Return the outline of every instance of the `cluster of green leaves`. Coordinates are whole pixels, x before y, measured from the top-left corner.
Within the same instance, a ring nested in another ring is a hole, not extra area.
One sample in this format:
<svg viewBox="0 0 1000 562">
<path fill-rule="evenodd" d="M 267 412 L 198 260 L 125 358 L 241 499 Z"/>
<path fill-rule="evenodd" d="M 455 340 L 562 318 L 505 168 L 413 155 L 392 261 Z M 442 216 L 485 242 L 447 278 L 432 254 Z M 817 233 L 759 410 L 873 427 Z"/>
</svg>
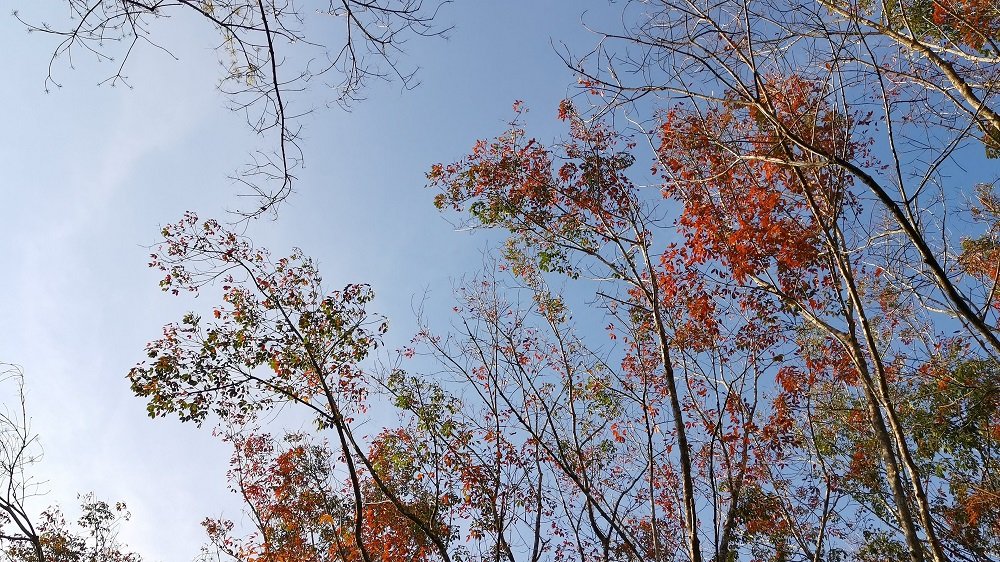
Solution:
<svg viewBox="0 0 1000 562">
<path fill-rule="evenodd" d="M 386 320 L 368 315 L 365 306 L 374 296 L 367 285 L 349 285 L 341 290 L 325 293 L 315 264 L 297 250 L 287 257 L 272 261 L 267 251 L 254 248 L 250 242 L 212 221 L 200 221 L 191 213 L 180 222 L 163 229 L 164 241 L 150 264 L 166 272 L 160 288 L 173 293 L 199 291 L 207 283 L 218 281 L 222 284 L 222 302 L 208 321 L 191 312 L 178 323 L 166 325 L 163 337 L 147 345 L 148 361 L 130 370 L 129 377 L 134 393 L 149 398 L 148 409 L 151 416 L 176 414 L 184 421 L 202 422 L 210 413 L 237 423 L 244 423 L 258 412 L 289 401 L 302 403 L 314 410 L 318 425 L 329 424 L 336 408 L 353 411 L 362 407 L 367 383 L 360 379 L 359 362 L 380 345 L 380 337 L 387 329 Z"/>
</svg>

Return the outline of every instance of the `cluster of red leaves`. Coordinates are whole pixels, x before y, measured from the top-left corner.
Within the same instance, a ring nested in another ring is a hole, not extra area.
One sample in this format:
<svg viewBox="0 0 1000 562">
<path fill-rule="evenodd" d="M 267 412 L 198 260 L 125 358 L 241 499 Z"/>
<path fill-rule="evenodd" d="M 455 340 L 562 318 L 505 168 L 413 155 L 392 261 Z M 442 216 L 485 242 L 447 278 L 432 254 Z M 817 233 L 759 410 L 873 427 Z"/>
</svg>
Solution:
<svg viewBox="0 0 1000 562">
<path fill-rule="evenodd" d="M 661 255 L 660 270 L 656 278 L 664 308 L 674 312 L 674 345 L 700 351 L 711 349 L 719 343 L 720 329 L 716 298 L 723 296 L 715 288 L 710 288 L 710 284 L 701 271 L 687 260 L 685 248 L 672 245 Z"/>
<path fill-rule="evenodd" d="M 933 0 L 931 17 L 934 24 L 957 36 L 960 41 L 975 49 L 982 49 L 987 41 L 994 41 L 1000 32 L 1000 8 L 994 0 Z"/>
<path fill-rule="evenodd" d="M 453 531 L 443 520 L 448 508 L 454 501 L 449 495 L 435 489 L 433 481 L 436 475 L 430 471 L 421 457 L 426 445 L 418 442 L 408 429 L 401 428 L 393 430 L 386 430 L 374 439 L 368 455 L 373 470 L 392 491 L 409 512 L 425 524 L 436 537 L 449 541 Z M 366 501 L 363 511 L 363 541 L 374 559 L 384 561 L 406 560 L 416 562 L 426 562 L 436 558 L 438 551 L 430 536 L 408 517 L 370 482 L 366 486 Z M 347 560 L 360 560 L 360 553 L 356 556 Z"/>
<path fill-rule="evenodd" d="M 560 106 L 560 118 L 569 122 L 570 136 L 556 151 L 527 136 L 516 119 L 507 132 L 492 141 L 478 141 L 469 156 L 455 163 L 434 165 L 428 175 L 429 185 L 439 191 L 434 204 L 439 208 L 467 209 L 477 226 L 506 228 L 523 240 L 523 244 L 544 256 L 539 265 L 543 271 L 568 271 L 563 250 L 567 247 L 592 251 L 615 236 L 626 224 L 625 217 L 634 211 L 634 187 L 623 172 L 635 161 L 629 151 L 634 146 L 611 129 L 601 124 L 588 123 L 579 117 L 567 101 Z M 625 152 L 617 149 L 624 142 Z"/>
<path fill-rule="evenodd" d="M 958 261 L 964 272 L 981 282 L 985 287 L 985 304 L 1000 309 L 1000 297 L 997 293 L 997 283 L 1000 283 L 1000 245 L 997 240 L 1000 229 L 1000 200 L 994 192 L 992 186 L 982 185 L 977 190 L 977 204 L 972 207 L 972 219 L 986 227 L 986 233 L 976 238 L 966 238 L 962 240 L 962 251 Z"/>
<path fill-rule="evenodd" d="M 257 531 L 246 537 L 232 537 L 232 521 L 207 519 L 202 523 L 213 544 L 234 559 L 249 562 L 288 562 L 300 560 L 337 560 L 342 549 L 337 524 L 344 521 L 345 515 L 336 498 L 340 495 L 330 488 L 330 452 L 323 446 L 311 445 L 303 441 L 301 436 L 289 436 L 289 449 L 279 452 L 276 441 L 269 435 L 253 435 L 235 438 L 229 478 L 234 491 L 240 493 L 249 506 Z"/>
<path fill-rule="evenodd" d="M 842 154 L 850 158 L 857 145 L 847 141 L 851 121 L 827 105 L 823 86 L 793 75 L 788 77 L 771 76 L 762 86 L 766 94 L 762 102 L 770 111 L 733 102 L 702 112 L 676 107 L 662 115 L 658 155 L 665 181 L 664 196 L 679 200 L 684 206 L 678 222 L 687 239 L 680 255 L 689 266 L 717 261 L 739 284 L 773 270 L 782 290 L 795 295 L 802 294 L 820 266 L 821 229 L 839 216 L 845 200 L 846 180 L 812 153 L 805 152 L 787 139 L 794 138 L 831 153 Z"/>
<path fill-rule="evenodd" d="M 364 558 L 356 533 L 356 513 L 348 485 L 337 482 L 335 457 L 325 444 L 310 443 L 301 433 L 285 436 L 289 446 L 281 451 L 271 435 L 254 434 L 234 438 L 234 449 L 229 476 L 232 488 L 244 497 L 257 529 L 246 537 L 233 537 L 233 522 L 226 520 L 206 519 L 203 523 L 213 545 L 240 562 L 361 562 Z M 362 541 L 369 556 L 375 561 L 409 560 L 419 562 L 434 559 L 437 551 L 430 539 L 367 479 L 363 483 L 363 504 L 361 510 Z M 385 433 L 376 438 L 369 454 L 374 467 L 399 497 L 407 498 L 407 508 L 429 522 L 433 519 L 433 504 L 425 495 L 419 502 L 413 498 L 419 480 L 403 454 L 408 434 L 400 430 Z M 434 530 L 446 538 L 451 531 L 440 523 Z"/>
</svg>

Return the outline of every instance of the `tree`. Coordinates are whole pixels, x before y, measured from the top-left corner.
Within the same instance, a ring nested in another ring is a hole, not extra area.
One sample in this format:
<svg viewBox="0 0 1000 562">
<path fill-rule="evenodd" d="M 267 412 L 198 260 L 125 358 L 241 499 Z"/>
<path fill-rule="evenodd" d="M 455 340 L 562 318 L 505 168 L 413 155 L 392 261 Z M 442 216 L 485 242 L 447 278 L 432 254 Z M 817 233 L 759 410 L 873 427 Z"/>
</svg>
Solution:
<svg viewBox="0 0 1000 562">
<path fill-rule="evenodd" d="M 217 50 L 223 70 L 219 87 L 233 110 L 244 114 L 253 132 L 275 139 L 273 152 L 257 152 L 248 166 L 234 177 L 248 190 L 243 195 L 253 197 L 254 205 L 239 211 L 250 218 L 264 214 L 290 195 L 295 172 L 303 157 L 299 142 L 302 117 L 312 110 L 295 105 L 294 98 L 327 76 L 336 76 L 331 101 L 345 107 L 363 98 L 363 87 L 373 80 L 400 80 L 406 88 L 416 85 L 415 72 L 399 61 L 405 42 L 413 36 L 439 36 L 448 30 L 433 23 L 442 5 L 450 1 L 396 0 L 328 0 L 324 2 L 257 0 L 63 0 L 69 20 L 55 24 L 38 22 L 35 15 L 13 15 L 31 31 L 53 36 L 59 41 L 54 46 L 45 88 L 61 87 L 56 73 L 63 60 L 71 66 L 80 55 L 93 55 L 99 61 L 113 63 L 115 70 L 101 80 L 102 84 L 129 86 L 127 68 L 134 51 L 146 46 L 169 52 L 169 45 L 162 45 L 153 28 L 174 15 L 195 19 L 219 33 Z"/>
<path fill-rule="evenodd" d="M 571 142 L 559 152 L 542 146 L 516 127 L 456 164 L 432 168 L 430 182 L 441 190 L 437 205 L 470 210 L 473 225 L 505 228 L 515 236 L 515 272 L 556 271 L 577 275 L 582 262 L 596 278 L 626 285 L 627 298 L 603 289 L 610 312 L 622 306 L 645 312 L 622 322 L 630 334 L 643 325 L 661 354 L 652 374 L 675 405 L 667 418 L 681 452 L 657 457 L 680 475 L 684 508 L 675 516 L 686 537 L 687 560 L 700 560 L 706 543 L 709 557 L 720 560 L 743 553 L 780 559 L 873 558 L 987 559 L 996 554 L 997 527 L 981 519 L 980 503 L 994 497 L 996 406 L 971 388 L 990 387 L 998 349 L 993 307 L 992 190 L 979 187 L 979 207 L 970 213 L 944 184 L 955 165 L 992 155 L 993 93 L 999 59 L 988 34 L 976 39 L 969 31 L 989 29 L 992 7 L 935 4 L 936 16 L 920 18 L 914 6 L 819 3 L 764 4 L 648 2 L 624 33 L 607 33 L 591 60 L 571 60 L 600 117 L 621 110 L 653 150 L 662 196 L 680 207 L 672 219 L 652 194 L 620 179 L 637 151 L 609 148 L 607 126 L 575 113 L 568 101 L 559 113 L 572 121 Z M 744 402 L 748 466 L 763 471 L 751 479 L 741 471 L 723 487 L 732 498 L 698 497 L 696 482 L 715 482 L 684 457 L 703 458 L 691 433 L 704 423 L 704 386 L 725 388 L 724 404 Z M 988 235 L 953 234 L 944 225 L 972 218 L 987 223 Z M 963 434 L 961 446 L 924 438 L 932 418 L 952 440 Z M 954 378 L 965 380 L 954 412 L 943 406 Z M 623 544 L 639 534 L 603 517 Z M 667 232 L 683 241 L 653 245 L 651 237 Z M 753 372 L 755 385 L 744 385 L 737 374 Z M 677 384 L 676 365 L 684 365 L 684 384 Z M 779 523 L 755 520 L 779 512 Z M 714 513 L 710 524 L 698 518 L 701 511 Z M 716 360 L 698 359 L 698 354 L 715 351 Z M 865 537 L 852 545 L 847 533 Z M 596 153 L 580 151 L 581 140 Z"/>
<path fill-rule="evenodd" d="M 29 7 L 12 15 L 30 31 L 55 38 L 45 88 L 62 87 L 58 77 L 62 63 L 71 67 L 85 54 L 115 67 L 99 84 L 131 86 L 126 70 L 136 51 L 145 46 L 169 53 L 170 45 L 162 44 L 155 29 L 173 16 L 186 17 L 209 26 L 219 35 L 217 50 L 223 69 L 219 87 L 233 110 L 243 113 L 254 132 L 274 138 L 274 152 L 258 152 L 249 166 L 235 177 L 247 188 L 255 203 L 239 212 L 246 219 L 272 212 L 291 192 L 295 172 L 303 157 L 298 143 L 302 117 L 312 110 L 295 105 L 294 97 L 324 78 L 337 77 L 340 83 L 330 88 L 329 101 L 345 107 L 362 99 L 364 87 L 373 80 L 399 80 L 407 89 L 416 85 L 415 70 L 400 62 L 405 42 L 414 36 L 438 36 L 448 30 L 434 25 L 439 9 L 449 1 L 431 2 L 416 0 L 306 2 L 167 0 L 68 0 L 56 3 L 65 9 L 66 20 L 44 24 Z M 31 478 L 30 467 L 40 459 L 40 450 L 25 413 L 20 369 L 12 368 L 0 371 L 0 382 L 16 386 L 21 408 L 0 413 L 0 458 L 5 494 L 0 500 L 0 559 L 12 562 L 77 561 L 137 562 L 142 559 L 117 542 L 117 529 L 129 516 L 124 503 L 109 504 L 90 494 L 80 495 L 80 518 L 70 522 L 58 506 L 33 511 L 30 502 L 43 488 Z M 347 288 L 339 305 L 347 308 L 368 298 L 368 289 L 360 285 Z M 184 405 L 193 420 L 204 415 L 197 403 Z M 361 353 L 368 340 L 351 341 L 349 353 Z M 353 310 L 327 311 L 347 318 Z M 299 67 L 287 61 L 305 61 Z M 352 338 L 353 329 L 342 332 Z"/>
<path fill-rule="evenodd" d="M 352 508 L 351 486 L 337 478 L 335 456 L 325 443 L 315 443 L 304 434 L 287 434 L 288 449 L 277 449 L 275 440 L 268 435 L 237 435 L 230 476 L 236 490 L 247 503 L 256 530 L 246 537 L 234 536 L 234 522 L 227 520 L 206 519 L 203 523 L 210 539 L 205 553 L 235 560 L 318 560 L 359 561 L 367 558 L 381 560 L 435 560 L 436 547 L 428 534 L 396 508 L 370 477 L 362 477 L 361 537 L 356 534 L 356 515 Z M 386 434 L 377 439 L 370 453 L 371 463 L 408 510 L 425 521 L 441 520 L 432 513 L 436 503 L 433 495 L 416 481 L 393 465 L 405 451 L 399 448 L 406 436 Z M 434 533 L 446 538 L 451 530 L 440 522 Z"/>
<path fill-rule="evenodd" d="M 148 359 L 128 373 L 135 393 L 148 399 L 150 416 L 176 415 L 183 421 L 202 422 L 212 415 L 230 429 L 226 431 L 235 447 L 231 476 L 235 489 L 245 498 L 258 532 L 244 540 L 230 537 L 231 522 L 206 520 L 206 527 L 218 552 L 237 560 L 353 559 L 367 562 L 403 552 L 422 560 L 432 550 L 448 561 L 450 531 L 442 507 L 448 501 L 385 458 L 394 445 L 390 433 L 373 440 L 370 452 L 355 434 L 356 417 L 365 414 L 374 382 L 359 365 L 379 345 L 388 323 L 365 310 L 374 295 L 366 285 L 349 285 L 339 291 L 323 292 L 322 279 L 312 261 L 296 250 L 288 257 L 272 260 L 269 253 L 213 220 L 202 221 L 190 213 L 179 222 L 163 229 L 164 240 L 152 255 L 151 265 L 166 272 L 160 287 L 176 295 L 182 291 L 197 292 L 217 281 L 222 283 L 223 304 L 214 309 L 208 323 L 193 313 L 165 327 L 163 337 L 147 346 Z M 334 454 L 326 446 L 297 435 L 287 437 L 293 447 L 279 453 L 272 438 L 252 432 L 259 413 L 290 403 L 307 411 L 320 431 L 331 431 L 337 459 L 344 463 L 346 476 L 330 466 Z"/>
<path fill-rule="evenodd" d="M 548 458 L 585 500 L 577 518 L 590 521 L 591 544 L 655 558 L 660 545 L 682 560 L 725 559 L 747 555 L 774 559 L 879 558 L 988 558 L 996 547 L 997 528 L 981 518 L 980 504 L 994 498 L 996 404 L 971 388 L 991 388 L 995 361 L 984 344 L 975 360 L 974 335 L 946 338 L 934 324 L 948 323 L 892 282 L 889 272 L 906 266 L 872 240 L 872 224 L 849 175 L 785 143 L 753 108 L 724 102 L 709 110 L 676 108 L 664 113 L 657 131 L 657 171 L 665 181 L 661 194 L 681 205 L 673 230 L 682 240 L 655 246 L 653 237 L 671 222 L 622 173 L 635 159 L 617 148 L 605 126 L 585 123 L 567 103 L 560 112 L 571 121 L 571 140 L 556 151 L 527 138 L 517 126 L 456 164 L 433 167 L 429 178 L 441 191 L 437 205 L 469 210 L 473 225 L 506 228 L 514 235 L 505 252 L 514 274 L 524 279 L 555 343 L 537 344 L 537 329 L 491 288 L 468 308 L 464 344 L 454 347 L 433 345 L 434 351 L 470 381 L 503 395 L 489 410 L 545 446 Z M 842 159 L 868 158 L 867 144 L 845 133 L 864 120 L 844 116 L 822 102 L 822 85 L 794 76 L 759 86 L 770 99 L 772 118 Z M 616 366 L 593 346 L 566 336 L 564 304 L 543 285 L 544 271 L 591 275 L 620 290 L 600 289 L 612 324 L 627 350 Z M 622 458 L 642 461 L 630 474 L 647 474 L 615 490 L 614 472 L 600 472 Z M 677 530 L 647 539 L 653 554 L 644 554 L 640 522 L 655 526 L 658 517 Z M 680 485 L 681 497 L 659 505 L 650 499 L 670 481 Z M 673 427 L 665 444 L 656 446 L 661 427 Z M 643 499 L 649 504 L 635 521 L 619 514 L 634 514 Z M 946 391 L 955 377 L 966 381 L 954 393 Z M 935 422 L 941 428 L 936 439 L 923 432 Z M 534 417 L 520 412 L 530 407 L 543 408 Z M 577 555 L 586 556 L 588 543 L 579 543 Z M 615 408 L 602 407 L 611 393 Z M 588 381 L 576 390 L 574 377 Z M 563 359 L 548 371 L 553 356 Z M 641 483 L 651 491 L 638 497 Z"/>
<path fill-rule="evenodd" d="M 14 404 L 5 404 L 0 414 L 0 482 L 4 493 L 0 498 L 0 560 L 7 562 L 141 562 L 142 557 L 129 551 L 117 541 L 117 533 L 121 523 L 130 517 L 124 503 L 119 502 L 112 506 L 90 494 L 79 494 L 81 514 L 75 526 L 68 523 L 59 507 L 53 505 L 38 513 L 32 510 L 31 501 L 44 493 L 43 485 L 35 479 L 31 472 L 31 467 L 40 461 L 41 453 L 37 438 L 32 432 L 26 411 L 22 370 L 18 367 L 4 363 L 0 368 L 0 384 L 14 387 Z"/>
<path fill-rule="evenodd" d="M 234 540 L 227 522 L 208 522 L 213 544 L 232 558 L 560 560 L 566 559 L 715 561 L 742 560 L 990 560 L 1000 556 L 998 352 L 997 260 L 998 202 L 990 171 L 967 173 L 995 153 L 997 52 L 991 31 L 996 9 L 987 4 L 718 3 L 651 1 L 627 5 L 624 31 L 604 34 L 598 49 L 583 59 L 566 59 L 580 74 L 581 93 L 558 108 L 568 136 L 549 145 L 528 136 L 521 104 L 510 128 L 453 163 L 434 165 L 427 176 L 441 210 L 462 213 L 471 227 L 505 230 L 509 235 L 495 266 L 460 289 L 454 331 L 443 335 L 427 325 L 403 356 L 429 355 L 437 366 L 381 370 L 364 365 L 386 327 L 364 310 L 372 294 L 358 285 L 326 294 L 313 263 L 299 254 L 275 262 L 244 238 L 192 215 L 166 229 L 152 263 L 163 270 L 165 291 L 197 290 L 219 279 L 224 301 L 207 324 L 194 314 L 167 328 L 129 378 L 154 415 L 172 414 L 200 423 L 212 414 L 235 429 L 234 481 L 258 522 L 255 536 Z M 287 450 L 251 430 L 258 413 L 288 402 L 309 411 L 334 447 L 293 434 Z M 373 402 L 397 408 L 403 422 L 367 439 L 357 437 L 358 419 Z"/>
<path fill-rule="evenodd" d="M 3 489 L 7 491 L 0 503 L 0 510 L 3 514 L 0 518 L 0 539 L 16 544 L 23 543 L 27 549 L 32 550 L 39 561 L 43 557 L 39 537 L 25 504 L 27 499 L 36 494 L 36 485 L 26 474 L 27 468 L 38 460 L 39 455 L 35 436 L 31 433 L 26 412 L 23 389 L 23 377 L 19 368 L 4 364 L 1 382 L 15 385 L 19 403 L 5 409 L 0 419 L 0 429 L 2 456 L 0 462 L 3 472 Z"/>
</svg>

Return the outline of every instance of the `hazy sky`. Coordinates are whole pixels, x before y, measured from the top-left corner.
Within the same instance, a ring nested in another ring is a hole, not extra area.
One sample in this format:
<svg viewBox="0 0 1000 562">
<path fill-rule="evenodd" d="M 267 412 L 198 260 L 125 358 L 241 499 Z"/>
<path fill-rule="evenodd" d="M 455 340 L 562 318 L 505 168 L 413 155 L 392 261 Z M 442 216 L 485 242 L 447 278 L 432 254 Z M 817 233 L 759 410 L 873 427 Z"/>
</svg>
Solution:
<svg viewBox="0 0 1000 562">
<path fill-rule="evenodd" d="M 156 240 L 159 225 L 177 220 L 185 209 L 210 218 L 233 206 L 235 187 L 226 179 L 263 140 L 254 137 L 239 117 L 227 111 L 215 88 L 218 68 L 212 33 L 196 18 L 172 18 L 153 29 L 178 60 L 150 48 L 135 53 L 128 71 L 134 89 L 96 86 L 113 68 L 82 57 L 71 70 L 64 60 L 54 68 L 63 87 L 45 95 L 44 80 L 55 38 L 25 33 L 22 25 L 9 16 L 0 19 L 0 50 L 2 54 L 0 165 L 4 175 L 0 226 L 0 361 L 18 364 L 25 370 L 31 420 L 44 445 L 45 459 L 36 472 L 50 493 L 34 504 L 35 509 L 57 502 L 71 508 L 76 493 L 93 491 L 101 498 L 126 501 L 134 515 L 122 537 L 150 560 L 192 560 L 205 538 L 198 523 L 206 516 L 238 517 L 239 503 L 224 487 L 229 451 L 203 431 L 173 420 L 147 420 L 143 402 L 132 396 L 124 376 L 163 325 L 199 303 L 165 296 L 157 288 L 158 274 L 146 269 L 147 245 Z M 432 163 L 461 157 L 476 140 L 502 131 L 514 99 L 524 99 L 544 141 L 559 135 L 551 117 L 575 81 L 550 44 L 565 40 L 579 53 L 597 42 L 580 21 L 615 27 L 615 9 L 600 1 L 580 20 L 589 2 L 461 1 L 442 10 L 441 23 L 456 25 L 448 40 L 411 40 L 406 62 L 421 66 L 419 88 L 402 92 L 398 84 L 375 84 L 349 114 L 333 108 L 304 119 L 305 169 L 298 172 L 297 192 L 281 210 L 278 222 L 256 222 L 248 233 L 281 255 L 294 245 L 318 259 L 329 288 L 352 282 L 371 282 L 378 296 L 373 309 L 391 317 L 390 346 L 403 345 L 413 332 L 412 302 L 429 290 L 431 311 L 445 310 L 454 280 L 480 266 L 485 238 L 455 231 L 433 208 L 423 175 Z M 62 24 L 61 0 L 22 0 L 25 16 Z M 330 96 L 319 91 L 301 104 L 319 103 Z"/>
</svg>

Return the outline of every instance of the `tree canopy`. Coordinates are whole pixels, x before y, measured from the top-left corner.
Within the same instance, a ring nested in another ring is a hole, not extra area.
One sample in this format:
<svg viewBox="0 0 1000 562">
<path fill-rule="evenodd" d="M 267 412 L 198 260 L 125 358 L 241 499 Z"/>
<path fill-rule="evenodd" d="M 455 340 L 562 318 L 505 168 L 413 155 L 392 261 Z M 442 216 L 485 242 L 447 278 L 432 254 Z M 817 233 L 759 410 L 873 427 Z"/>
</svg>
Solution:
<svg viewBox="0 0 1000 562">
<path fill-rule="evenodd" d="M 301 249 L 279 258 L 250 239 L 247 221 L 231 224 L 190 213 L 163 228 L 149 260 L 168 295 L 199 294 L 213 300 L 209 314 L 189 313 L 165 327 L 127 377 L 150 415 L 208 426 L 231 447 L 230 488 L 244 500 L 249 526 L 224 516 L 205 519 L 205 559 L 240 562 L 563 561 L 984 561 L 1000 559 L 1000 196 L 997 191 L 1000 8 L 992 1 L 903 2 L 650 0 L 624 3 L 621 20 L 594 26 L 596 48 L 586 53 L 561 52 L 577 87 L 551 112 L 563 135 L 554 141 L 533 137 L 525 104 L 516 101 L 506 130 L 483 132 L 466 155 L 446 154 L 427 171 L 428 202 L 465 229 L 493 231 L 503 239 L 481 270 L 458 284 L 450 323 L 426 314 L 408 346 L 386 350 L 387 319 L 371 310 L 375 290 L 361 282 L 331 289 Z M 267 116 L 257 130 L 277 129 L 282 153 L 262 210 L 288 195 L 284 82 L 263 68 L 282 60 L 273 49 L 298 36 L 269 24 L 304 12 L 293 4 L 69 2 L 83 16 L 56 56 L 111 30 L 143 40 L 141 21 L 169 9 L 195 9 L 237 46 L 235 66 Z M 37 525 L 20 506 L 23 490 L 1 503 L 5 556 L 11 560 L 137 560 L 111 539 L 123 509 L 84 496 L 83 539 L 67 532 L 58 511 L 46 511 Z M 340 95 L 350 100 L 367 71 L 353 46 L 367 44 L 404 82 L 390 51 L 401 28 L 425 34 L 435 11 L 410 2 L 346 2 L 320 10 L 346 21 L 348 46 L 329 62 L 346 78 Z M 19 490 L 31 440 L 23 416 L 9 422 L 8 489 Z M 287 430 L 274 421 L 290 410 L 309 420 L 308 429 Z"/>
</svg>

